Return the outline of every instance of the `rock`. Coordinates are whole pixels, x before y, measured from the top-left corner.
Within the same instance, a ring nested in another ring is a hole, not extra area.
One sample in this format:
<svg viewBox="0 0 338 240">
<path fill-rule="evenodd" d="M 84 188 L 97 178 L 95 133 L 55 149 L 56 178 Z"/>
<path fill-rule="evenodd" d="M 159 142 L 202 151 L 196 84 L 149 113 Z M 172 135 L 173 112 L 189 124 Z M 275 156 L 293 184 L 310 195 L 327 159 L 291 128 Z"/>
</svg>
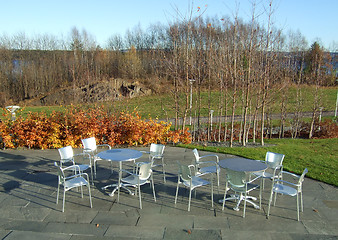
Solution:
<svg viewBox="0 0 338 240">
<path fill-rule="evenodd" d="M 126 80 L 118 79 L 111 79 L 108 81 L 103 81 L 92 84 L 86 85 L 79 88 L 65 88 L 30 101 L 29 105 L 39 106 L 52 105 L 64 105 L 84 103 L 106 102 L 107 101 L 120 100 L 124 98 L 131 98 L 139 96 L 150 95 L 152 90 L 146 89 L 138 82 L 131 82 Z"/>
</svg>

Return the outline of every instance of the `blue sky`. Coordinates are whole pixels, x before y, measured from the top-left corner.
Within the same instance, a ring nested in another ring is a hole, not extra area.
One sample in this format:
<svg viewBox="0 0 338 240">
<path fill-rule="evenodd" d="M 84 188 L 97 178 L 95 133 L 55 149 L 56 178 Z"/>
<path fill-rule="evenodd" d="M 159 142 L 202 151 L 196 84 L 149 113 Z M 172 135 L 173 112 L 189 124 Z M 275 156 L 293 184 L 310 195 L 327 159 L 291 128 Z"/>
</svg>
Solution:
<svg viewBox="0 0 338 240">
<path fill-rule="evenodd" d="M 42 34 L 51 34 L 63 38 L 69 36 L 72 28 L 77 27 L 80 31 L 84 29 L 93 36 L 101 46 L 105 46 L 109 37 L 117 33 L 123 36 L 128 29 L 132 30 L 139 23 L 144 31 L 151 24 L 159 22 L 165 24 L 176 19 L 176 8 L 183 14 L 187 14 L 188 10 L 192 9 L 196 13 L 198 7 L 205 11 L 204 16 L 217 17 L 230 16 L 238 9 L 238 15 L 244 19 L 249 19 L 251 15 L 251 4 L 254 0 L 157 0 L 12 0 L 0 0 L 0 34 L 5 34 L 11 36 L 21 32 L 30 37 Z M 289 29 L 298 30 L 304 35 L 310 44 L 318 39 L 327 48 L 331 50 L 334 45 L 337 49 L 338 40 L 337 21 L 338 0 L 274 0 L 275 12 L 273 16 L 275 24 L 286 33 Z M 257 0 L 256 2 L 268 5 L 268 0 Z M 262 15 L 261 22 L 265 19 Z"/>
</svg>

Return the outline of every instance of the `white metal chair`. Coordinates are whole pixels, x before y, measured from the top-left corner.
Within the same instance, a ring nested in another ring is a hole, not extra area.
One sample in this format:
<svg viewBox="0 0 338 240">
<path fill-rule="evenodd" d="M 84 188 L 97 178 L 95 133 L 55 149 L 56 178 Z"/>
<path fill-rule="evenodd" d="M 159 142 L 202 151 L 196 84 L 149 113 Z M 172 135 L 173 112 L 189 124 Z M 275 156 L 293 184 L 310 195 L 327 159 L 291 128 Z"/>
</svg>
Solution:
<svg viewBox="0 0 338 240">
<path fill-rule="evenodd" d="M 191 169 L 193 169 L 196 167 L 194 165 L 190 165 L 186 166 L 187 165 L 182 165 L 178 162 L 179 169 L 178 174 L 178 179 L 176 191 L 175 201 L 175 205 L 176 205 L 179 188 L 179 185 L 182 184 L 187 187 L 189 188 L 189 194 L 188 211 L 190 211 L 191 197 L 191 193 L 195 188 L 203 186 L 210 184 L 211 186 L 211 198 L 212 208 L 214 207 L 213 202 L 213 190 L 212 179 L 211 180 L 210 182 L 203 179 L 199 177 L 192 173 Z M 195 193 L 196 195 L 196 191 L 195 189 Z M 212 178 L 212 174 L 211 177 Z"/>
<path fill-rule="evenodd" d="M 149 161 L 154 163 L 152 167 L 162 166 L 162 170 L 163 174 L 164 183 L 166 182 L 165 169 L 164 157 L 164 153 L 165 145 L 152 143 L 150 146 L 150 152 L 142 151 L 141 152 L 149 154 Z M 160 164 L 156 164 L 155 162 L 156 160 L 160 160 L 161 162 Z"/>
<path fill-rule="evenodd" d="M 141 186 L 148 183 L 151 184 L 153 192 L 154 201 L 156 202 L 156 198 L 154 184 L 152 173 L 152 162 L 148 162 L 144 163 L 143 162 L 139 162 L 138 164 L 137 162 L 137 169 L 136 173 L 132 173 L 126 170 L 122 169 L 121 171 L 126 173 L 130 175 L 121 179 L 119 179 L 119 186 L 121 181 L 124 187 L 126 187 L 130 186 L 135 187 L 135 191 L 136 195 L 139 194 L 139 201 L 140 209 L 142 209 L 141 190 Z M 118 191 L 118 195 L 119 193 L 121 191 Z"/>
<path fill-rule="evenodd" d="M 85 153 L 89 153 L 92 159 L 94 168 L 94 175 L 96 179 L 96 162 L 104 159 L 102 159 L 96 155 L 100 151 L 97 149 L 102 148 L 107 149 L 107 147 L 110 151 L 111 147 L 109 144 L 104 144 L 98 145 L 97 146 L 95 137 L 92 137 L 84 139 L 81 140 L 83 145 L 83 152 Z M 111 172 L 113 172 L 112 163 L 112 161 L 108 160 L 106 160 L 110 162 Z"/>
<path fill-rule="evenodd" d="M 67 147 L 59 148 L 58 150 L 60 157 L 60 167 L 65 167 L 62 165 L 69 163 L 72 165 L 78 165 L 80 169 L 81 172 L 83 172 L 89 169 L 90 169 L 92 182 L 93 185 L 93 175 L 91 158 L 89 154 L 88 153 L 84 153 L 74 154 L 73 148 L 70 146 L 65 146 Z M 80 156 L 84 158 L 84 159 L 88 159 L 89 163 L 90 164 L 76 164 L 75 161 L 75 157 L 79 157 Z"/>
<path fill-rule="evenodd" d="M 62 185 L 64 189 L 63 194 L 63 201 L 62 212 L 64 212 L 65 198 L 65 196 L 66 192 L 76 187 L 80 187 L 81 191 L 81 196 L 83 199 L 83 191 L 82 187 L 87 185 L 89 194 L 90 206 L 92 209 L 92 204 L 90 187 L 88 174 L 87 173 L 83 173 L 78 165 L 73 165 L 63 168 L 60 166 L 55 162 L 54 164 L 57 168 L 58 176 L 58 184 L 57 195 L 56 204 L 58 204 L 60 185 Z M 76 173 L 74 175 L 66 176 L 65 174 L 65 170 L 72 170 Z"/>
<path fill-rule="evenodd" d="M 216 174 L 217 179 L 218 193 L 219 191 L 219 178 L 220 168 L 218 164 L 219 160 L 219 159 L 218 155 L 214 154 L 211 154 L 200 156 L 198 150 L 196 149 L 192 150 L 192 151 L 195 157 L 195 168 L 197 172 L 196 173 L 197 176 L 201 176 L 207 174 Z M 215 161 L 203 161 L 201 160 L 205 158 L 214 158 L 217 160 Z"/>
<path fill-rule="evenodd" d="M 269 218 L 271 202 L 272 202 L 273 195 L 275 192 L 274 205 L 275 207 L 277 193 L 294 197 L 295 195 L 297 199 L 297 220 L 299 221 L 300 217 L 299 216 L 299 205 L 301 206 L 301 210 L 303 213 L 303 207 L 302 188 L 302 184 L 304 180 L 305 174 L 309 171 L 307 170 L 309 169 L 305 168 L 301 176 L 299 176 L 295 174 L 289 172 L 283 171 L 283 175 L 284 174 L 288 175 L 295 179 L 298 179 L 297 183 L 293 183 L 280 179 L 275 179 L 274 178 L 269 201 L 269 203 L 267 217 Z M 300 196 L 300 204 L 299 201 L 299 194 Z"/>
<path fill-rule="evenodd" d="M 232 208 L 236 211 L 239 211 L 239 206 L 242 200 L 244 200 L 243 218 L 245 218 L 246 208 L 246 203 L 248 202 L 252 204 L 256 209 L 260 209 L 261 207 L 261 190 L 260 185 L 252 183 L 255 181 L 260 178 L 259 177 L 249 180 L 250 179 L 250 175 L 244 172 L 240 171 L 235 171 L 230 169 L 226 169 L 226 184 L 223 202 L 222 211 L 224 210 L 225 202 L 225 201 L 230 200 L 238 200 L 236 207 Z M 253 190 L 257 189 L 260 188 L 259 199 L 259 206 L 258 206 L 253 202 L 248 199 L 256 199 L 255 197 L 249 196 L 247 195 Z M 229 197 L 231 198 L 226 198 L 227 193 L 229 190 L 233 190 L 235 192 L 235 196 Z"/>
<path fill-rule="evenodd" d="M 253 174 L 255 175 L 263 178 L 262 188 L 264 189 L 264 181 L 265 179 L 269 179 L 273 180 L 277 178 L 282 178 L 283 167 L 282 163 L 285 156 L 285 155 L 277 153 L 269 152 L 266 153 L 265 161 L 261 161 L 263 162 L 267 165 L 268 169 L 264 171 L 255 173 Z"/>
</svg>

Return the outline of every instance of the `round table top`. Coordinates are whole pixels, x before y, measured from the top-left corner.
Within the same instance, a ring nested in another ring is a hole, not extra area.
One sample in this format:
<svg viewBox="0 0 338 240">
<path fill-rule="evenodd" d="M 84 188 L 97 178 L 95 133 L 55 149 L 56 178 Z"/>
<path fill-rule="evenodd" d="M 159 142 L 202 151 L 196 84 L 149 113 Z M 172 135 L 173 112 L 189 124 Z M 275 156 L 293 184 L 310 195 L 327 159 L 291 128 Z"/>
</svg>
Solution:
<svg viewBox="0 0 338 240">
<path fill-rule="evenodd" d="M 256 160 L 249 159 L 238 157 L 234 157 L 236 158 L 229 158 L 219 161 L 219 166 L 223 168 L 227 168 L 233 170 L 233 171 L 252 172 L 258 172 L 267 169 L 267 165 L 266 164 Z"/>
<path fill-rule="evenodd" d="M 97 154 L 97 156 L 103 159 L 114 161 L 128 161 L 137 159 L 141 157 L 142 156 L 142 152 L 135 150 L 125 148 L 127 149 L 112 149 L 104 151 L 101 152 Z"/>
</svg>

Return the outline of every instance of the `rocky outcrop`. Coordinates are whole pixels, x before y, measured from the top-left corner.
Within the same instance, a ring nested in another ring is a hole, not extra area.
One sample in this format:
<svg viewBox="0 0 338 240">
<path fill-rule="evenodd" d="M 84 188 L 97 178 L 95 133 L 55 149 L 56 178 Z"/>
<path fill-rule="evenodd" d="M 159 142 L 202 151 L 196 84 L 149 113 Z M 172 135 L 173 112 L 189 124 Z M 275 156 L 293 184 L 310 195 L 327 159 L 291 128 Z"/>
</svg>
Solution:
<svg viewBox="0 0 338 240">
<path fill-rule="evenodd" d="M 67 88 L 61 89 L 56 92 L 46 95 L 30 101 L 29 105 L 41 106 L 50 105 L 63 105 L 85 103 L 105 102 L 107 101 L 120 100 L 124 98 L 131 98 L 139 96 L 147 95 L 151 94 L 151 89 L 145 89 L 139 82 L 135 81 L 133 82 L 125 80 L 119 79 L 112 79 L 108 81 L 103 81 L 92 84 L 86 85 L 79 88 Z"/>
</svg>

